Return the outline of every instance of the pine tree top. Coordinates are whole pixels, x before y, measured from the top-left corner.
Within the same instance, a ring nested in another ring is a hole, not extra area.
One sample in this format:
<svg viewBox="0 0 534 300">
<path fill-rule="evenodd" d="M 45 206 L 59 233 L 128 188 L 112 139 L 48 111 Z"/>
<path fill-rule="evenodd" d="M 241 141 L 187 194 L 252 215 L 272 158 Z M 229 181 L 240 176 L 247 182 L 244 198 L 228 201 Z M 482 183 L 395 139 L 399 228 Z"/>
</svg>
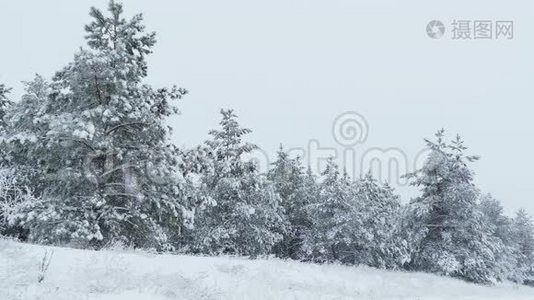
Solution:
<svg viewBox="0 0 534 300">
<path fill-rule="evenodd" d="M 128 20 L 123 17 L 123 5 L 112 0 L 108 6 L 108 12 L 111 14 L 107 17 L 102 11 L 92 6 L 89 13 L 93 21 L 84 27 L 87 34 L 85 37 L 90 48 L 99 51 L 112 51 L 124 53 L 133 61 L 135 61 L 143 71 L 143 75 L 146 76 L 147 67 L 145 60 L 145 56 L 152 53 L 152 49 L 156 42 L 156 32 L 145 32 L 146 28 L 142 23 L 143 19 L 143 14 L 138 14 Z"/>
<path fill-rule="evenodd" d="M 218 149 L 220 155 L 224 157 L 239 157 L 244 154 L 252 152 L 257 146 L 243 141 L 244 136 L 252 132 L 250 129 L 241 127 L 238 122 L 238 116 L 230 109 L 226 110 L 222 109 L 220 112 L 222 116 L 220 123 L 221 128 L 216 130 L 212 130 L 208 133 L 213 137 L 213 140 L 205 142 L 214 149 Z"/>
</svg>

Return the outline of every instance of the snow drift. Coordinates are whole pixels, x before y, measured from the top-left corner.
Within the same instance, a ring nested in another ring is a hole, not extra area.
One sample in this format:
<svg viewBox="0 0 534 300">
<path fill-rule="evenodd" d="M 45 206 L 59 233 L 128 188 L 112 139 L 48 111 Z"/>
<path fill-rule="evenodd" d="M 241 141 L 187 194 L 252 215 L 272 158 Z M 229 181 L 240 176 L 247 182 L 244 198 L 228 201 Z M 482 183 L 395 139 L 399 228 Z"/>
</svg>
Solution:
<svg viewBox="0 0 534 300">
<path fill-rule="evenodd" d="M 202 257 L 175 255 L 161 255 L 121 250 L 93 251 L 31 245 L 0 239 L 0 300 L 75 300 L 82 299 L 113 300 L 224 299 L 410 299 L 416 300 L 437 299 L 526 299 L 534 299 L 534 288 L 507 283 L 489 287 L 471 284 L 459 280 L 427 274 L 386 271 L 363 267 L 350 267 L 335 265 L 320 265 L 273 259 L 252 260 L 230 257 Z M 48 268 L 41 267 L 46 253 L 51 258 Z M 41 275 L 42 281 L 38 282 Z"/>
</svg>

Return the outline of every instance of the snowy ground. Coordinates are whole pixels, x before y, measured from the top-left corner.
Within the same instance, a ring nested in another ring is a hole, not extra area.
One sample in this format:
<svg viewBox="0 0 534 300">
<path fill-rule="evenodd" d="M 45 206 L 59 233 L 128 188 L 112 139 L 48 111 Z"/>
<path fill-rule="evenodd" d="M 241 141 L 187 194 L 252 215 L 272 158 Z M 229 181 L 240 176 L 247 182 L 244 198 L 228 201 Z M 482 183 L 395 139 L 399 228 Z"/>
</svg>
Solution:
<svg viewBox="0 0 534 300">
<path fill-rule="evenodd" d="M 149 254 L 124 251 L 89 251 L 28 245 L 0 239 L 0 300 L 34 299 L 45 300 L 76 300 L 80 299 L 111 300 L 223 299 L 377 299 L 408 299 L 412 300 L 437 299 L 482 299 L 534 299 L 534 288 L 505 284 L 492 287 L 479 286 L 452 279 L 425 274 L 381 271 L 369 268 L 360 268 L 331 265 L 324 266 L 277 260 L 249 260 L 241 258 L 214 258 Z M 46 250 L 54 252 L 49 268 L 42 283 L 38 283 L 40 264 Z"/>
</svg>

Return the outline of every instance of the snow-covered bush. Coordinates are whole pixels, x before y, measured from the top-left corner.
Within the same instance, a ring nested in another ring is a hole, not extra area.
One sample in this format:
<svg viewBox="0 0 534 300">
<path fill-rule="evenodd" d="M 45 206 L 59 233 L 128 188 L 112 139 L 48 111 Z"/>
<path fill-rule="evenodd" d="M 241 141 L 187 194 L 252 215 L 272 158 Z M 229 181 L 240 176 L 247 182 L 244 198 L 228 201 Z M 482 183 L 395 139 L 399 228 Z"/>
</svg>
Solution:
<svg viewBox="0 0 534 300">
<path fill-rule="evenodd" d="M 31 193 L 28 187 L 23 186 L 18 183 L 14 171 L 9 169 L 0 169 L 0 235 L 12 236 L 25 239 L 27 233 L 19 223 L 20 218 L 24 213 L 28 207 L 32 205 L 36 200 Z"/>
<path fill-rule="evenodd" d="M 388 185 L 382 185 L 369 174 L 355 182 L 350 179 L 346 173 L 340 174 L 338 167 L 331 158 L 322 174 L 317 201 L 308 205 L 307 210 L 312 224 L 304 239 L 304 248 L 307 258 L 317 261 L 340 262 L 347 264 L 359 264 L 382 268 L 398 268 L 408 255 L 405 243 L 396 235 L 401 215 L 401 207 L 398 197 Z"/>
</svg>

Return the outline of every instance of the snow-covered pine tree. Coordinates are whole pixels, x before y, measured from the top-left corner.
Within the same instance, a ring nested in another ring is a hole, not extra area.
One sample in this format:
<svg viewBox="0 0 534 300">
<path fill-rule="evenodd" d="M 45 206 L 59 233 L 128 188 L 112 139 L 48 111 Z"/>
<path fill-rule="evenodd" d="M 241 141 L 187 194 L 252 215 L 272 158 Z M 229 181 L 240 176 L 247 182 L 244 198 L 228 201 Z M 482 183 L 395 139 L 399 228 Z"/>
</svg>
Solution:
<svg viewBox="0 0 534 300">
<path fill-rule="evenodd" d="M 222 110 L 221 129 L 209 132 L 212 138 L 206 142 L 207 153 L 209 153 L 210 166 L 203 171 L 201 180 L 208 193 L 215 203 L 205 209 L 198 212 L 196 224 L 193 234 L 194 241 L 191 247 L 192 251 L 211 254 L 226 254 L 256 256 L 271 253 L 273 246 L 281 240 L 284 233 L 286 223 L 283 208 L 280 204 L 280 199 L 273 186 L 264 176 L 260 174 L 256 165 L 251 161 L 246 160 L 245 156 L 253 151 L 257 147 L 242 140 L 251 130 L 239 127 L 237 117 L 232 110 Z"/>
<path fill-rule="evenodd" d="M 31 186 L 35 193 L 40 194 L 47 186 L 38 177 L 43 176 L 47 173 L 44 169 L 43 162 L 40 158 L 49 154 L 48 150 L 45 146 L 43 137 L 46 135 L 46 126 L 42 121 L 42 117 L 45 113 L 45 106 L 48 90 L 48 84 L 42 76 L 36 75 L 32 81 L 24 82 L 25 90 L 27 92 L 23 95 L 21 100 L 11 105 L 5 116 L 5 130 L 2 138 L 3 142 L 4 154 L 1 159 L 4 167 L 16 170 L 17 176 L 17 181 L 22 185 Z"/>
<path fill-rule="evenodd" d="M 13 184 L 12 179 L 12 174 L 10 174 L 9 170 L 4 168 L 0 168 L 0 236 L 4 236 L 11 235 L 9 231 L 10 216 L 12 215 L 12 211 L 18 201 L 18 194 Z"/>
<path fill-rule="evenodd" d="M 500 202 L 489 194 L 481 195 L 479 206 L 484 218 L 484 222 L 490 226 L 495 237 L 501 241 L 497 245 L 495 253 L 497 262 L 496 267 L 497 267 L 496 272 L 499 280 L 511 280 L 517 282 L 524 280 L 524 275 L 518 268 L 520 254 L 518 245 L 514 238 L 514 233 L 512 221 L 509 217 L 505 216 Z"/>
<path fill-rule="evenodd" d="M 309 241 L 307 243 L 306 240 L 310 238 L 313 233 L 314 228 L 312 216 L 310 215 L 311 209 L 313 205 L 318 203 L 320 198 L 320 186 L 318 182 L 318 176 L 315 174 L 310 166 L 308 166 L 305 173 L 304 178 L 303 176 L 302 195 L 303 199 L 306 199 L 306 203 L 308 203 L 304 208 L 304 214 L 307 221 L 302 229 L 300 233 L 301 239 L 299 250 L 297 254 L 297 259 L 302 260 L 309 260 L 310 258 L 309 252 L 310 248 Z"/>
<path fill-rule="evenodd" d="M 55 75 L 49 85 L 38 79 L 29 84 L 28 93 L 9 120 L 13 129 L 10 139 L 12 154 L 26 172 L 41 199 L 20 218 L 20 223 L 29 228 L 31 238 L 39 242 L 88 244 L 98 247 L 116 239 L 140 247 L 165 248 L 169 246 L 168 235 L 179 233 L 183 226 L 184 196 L 187 192 L 177 169 L 176 148 L 168 141 L 170 129 L 164 124 L 165 118 L 177 113 L 175 102 L 187 92 L 177 87 L 156 89 L 142 82 L 147 74 L 146 56 L 150 54 L 155 43 L 155 33 L 146 33 L 141 14 L 128 20 L 124 18 L 122 5 L 111 1 L 109 5 L 109 17 L 96 8 L 91 8 L 92 22 L 85 27 L 89 49 L 81 49 L 75 56 L 73 61 Z M 31 107 L 32 115 L 22 114 L 25 106 Z"/>
<path fill-rule="evenodd" d="M 277 158 L 268 173 L 268 178 L 274 185 L 276 192 L 280 195 L 281 203 L 285 210 L 288 222 L 288 229 L 283 239 L 275 248 L 275 254 L 279 257 L 286 258 L 299 259 L 301 255 L 301 250 L 304 234 L 310 227 L 311 223 L 307 214 L 306 207 L 313 198 L 309 196 L 309 189 L 306 185 L 308 184 L 304 168 L 299 157 L 294 158 L 290 158 L 287 152 L 285 152 L 281 146 L 277 154 Z"/>
<path fill-rule="evenodd" d="M 8 109 L 12 104 L 10 100 L 9 100 L 7 96 L 10 91 L 4 84 L 0 84 L 0 168 L 5 167 L 5 158 L 7 150 L 6 149 L 6 133 L 5 131 L 6 123 L 4 119 L 6 115 Z"/>
<path fill-rule="evenodd" d="M 400 238 L 399 232 L 400 217 L 402 216 L 399 196 L 395 195 L 393 188 L 387 184 L 382 185 L 369 173 L 355 183 L 355 185 L 358 201 L 356 202 L 363 218 L 362 226 L 357 230 L 358 236 L 357 243 L 360 250 L 358 263 L 379 268 L 396 268 L 402 265 L 402 263 L 408 259 L 408 250 L 405 241 Z"/>
<path fill-rule="evenodd" d="M 318 202 L 319 192 L 320 191 L 317 177 L 312 170 L 310 166 L 308 166 L 305 173 L 303 181 L 303 186 L 302 190 L 303 198 L 307 199 L 308 206 L 309 205 Z M 307 225 L 311 227 L 311 223 Z"/>
<path fill-rule="evenodd" d="M 7 144 L 7 135 L 6 128 L 7 124 L 5 118 L 9 108 L 13 105 L 12 104 L 7 95 L 10 93 L 10 89 L 8 89 L 4 84 L 0 84 L 0 168 L 6 168 Z"/>
<path fill-rule="evenodd" d="M 513 229 L 514 233 L 513 237 L 518 247 L 519 255 L 518 264 L 516 268 L 520 282 L 527 280 L 532 283 L 534 280 L 534 224 L 532 219 L 524 209 L 520 209 L 513 220 Z"/>
<path fill-rule="evenodd" d="M 321 174 L 322 176 L 319 186 L 318 200 L 310 204 L 307 209 L 312 225 L 305 237 L 303 247 L 307 259 L 322 262 L 328 262 L 337 261 L 348 264 L 354 264 L 359 262 L 359 255 L 361 250 L 358 246 L 358 231 L 363 225 L 363 219 L 357 203 L 357 198 L 352 187 L 352 183 L 346 173 L 341 174 L 338 167 L 331 157 L 327 162 L 327 166 Z"/>
<path fill-rule="evenodd" d="M 4 208 L 9 208 L 9 212 L 4 212 L 4 220 L 9 222 L 6 227 L 10 229 L 7 234 L 21 238 L 26 240 L 28 233 L 28 228 L 17 222 L 18 218 L 24 215 L 23 209 L 26 213 L 31 212 L 31 207 L 37 200 L 34 196 L 35 191 L 31 191 L 27 186 L 38 187 L 40 181 L 34 180 L 39 173 L 43 173 L 38 157 L 46 154 L 48 150 L 44 147 L 36 146 L 43 141 L 38 138 L 44 134 L 39 119 L 43 110 L 43 105 L 46 95 L 47 83 L 41 76 L 37 75 L 32 82 L 24 82 L 26 93 L 19 102 L 14 103 L 7 101 L 4 97 L 3 108 L 7 105 L 9 109 L 3 109 L 3 125 L 0 129 L 1 150 L 0 164 L 4 178 Z"/>
<path fill-rule="evenodd" d="M 32 205 L 35 200 L 29 188 L 19 183 L 17 175 L 14 169 L 4 167 L 0 169 L 0 236 L 8 236 L 17 238 L 21 240 L 25 240 L 28 234 L 27 230 L 18 225 L 16 221 L 21 211 Z"/>
<path fill-rule="evenodd" d="M 411 227 L 414 246 L 410 267 L 420 270 L 462 278 L 474 282 L 489 282 L 495 280 L 497 276 L 496 257 L 495 253 L 499 247 L 499 240 L 492 235 L 491 226 L 485 223 L 477 203 L 479 192 L 473 183 L 473 174 L 466 164 L 479 158 L 474 156 L 466 156 L 463 152 L 467 149 L 463 144 L 462 140 L 458 137 L 449 144 L 444 143 L 444 131 L 440 130 L 436 135 L 437 140 L 434 142 L 427 140 L 427 144 L 431 151 L 422 169 L 408 175 L 412 180 L 411 184 L 421 188 L 422 192 L 421 196 L 411 201 L 411 212 L 408 216 Z"/>
<path fill-rule="evenodd" d="M 9 100 L 7 96 L 10 91 L 4 84 L 0 84 L 0 135 L 2 131 L 2 129 L 5 125 L 4 117 L 5 117 L 8 107 L 12 104 L 10 100 Z"/>
<path fill-rule="evenodd" d="M 188 207 L 191 207 L 190 213 L 191 217 L 187 219 L 186 228 L 180 235 L 173 236 L 173 241 L 176 245 L 178 251 L 185 253 L 194 252 L 198 252 L 195 224 L 197 220 L 196 216 L 209 207 L 216 204 L 206 184 L 205 175 L 213 170 L 212 152 L 203 144 L 191 149 L 181 149 L 179 156 L 179 169 L 181 173 L 181 177 L 185 179 L 187 194 L 185 198 Z"/>
<path fill-rule="evenodd" d="M 10 91 L 4 84 L 0 84 L 0 235 L 12 236 L 22 238 L 25 232 L 19 227 L 13 226 L 12 222 L 13 216 L 17 213 L 17 208 L 26 203 L 27 190 L 22 188 L 18 183 L 14 171 L 9 162 L 9 158 L 7 128 L 7 123 L 5 120 L 8 110 L 12 108 L 12 102 L 7 98 Z"/>
</svg>

